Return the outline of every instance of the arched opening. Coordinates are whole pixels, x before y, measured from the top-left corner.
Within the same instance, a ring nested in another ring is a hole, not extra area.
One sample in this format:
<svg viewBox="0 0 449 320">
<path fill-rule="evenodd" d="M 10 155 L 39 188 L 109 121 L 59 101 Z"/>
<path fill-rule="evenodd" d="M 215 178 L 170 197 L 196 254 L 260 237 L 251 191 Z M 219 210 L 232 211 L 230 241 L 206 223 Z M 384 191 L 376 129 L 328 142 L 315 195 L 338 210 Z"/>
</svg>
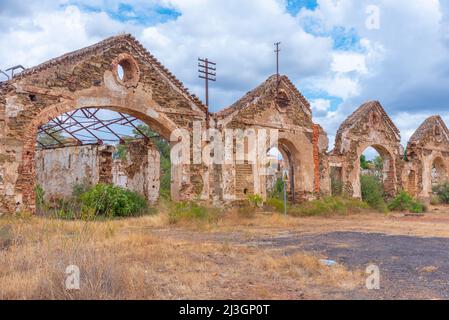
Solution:
<svg viewBox="0 0 449 320">
<path fill-rule="evenodd" d="M 373 197 L 375 193 L 377 197 L 386 198 L 394 196 L 395 192 L 395 180 L 393 166 L 393 160 L 391 155 L 385 147 L 378 145 L 373 145 L 367 147 L 360 156 L 360 171 L 359 175 L 361 192 L 362 199 Z"/>
<path fill-rule="evenodd" d="M 61 113 L 61 109 L 49 107 L 42 121 L 31 123 L 31 130 L 36 133 L 35 138 L 26 141 L 23 163 L 19 169 L 19 180 L 16 188 L 23 192 L 23 205 L 32 211 L 44 200 L 54 205 L 66 203 L 66 199 L 90 186 L 100 183 L 117 186 L 138 193 L 150 204 L 157 202 L 161 196 L 170 197 L 176 181 L 172 178 L 173 171 L 170 158 L 169 134 L 173 129 L 164 125 L 164 122 L 156 122 L 133 109 L 115 108 L 81 108 Z"/>
<path fill-rule="evenodd" d="M 123 53 L 117 57 L 117 58 L 113 63 L 115 70 L 115 76 L 119 83 L 127 87 L 136 86 L 139 80 L 140 72 L 139 68 L 137 63 L 133 57 L 127 54 Z"/>
<path fill-rule="evenodd" d="M 268 197 L 282 199 L 284 198 L 284 188 L 285 188 L 287 199 L 292 202 L 296 202 L 295 191 L 295 174 L 292 156 L 288 148 L 284 144 L 280 144 L 276 147 L 271 147 L 267 152 L 268 162 L 267 166 L 268 166 L 266 182 L 266 193 Z"/>
<path fill-rule="evenodd" d="M 442 184 L 448 181 L 448 177 L 446 167 L 442 158 L 440 157 L 436 157 L 433 161 L 432 166 L 431 177 L 432 187 Z"/>
</svg>

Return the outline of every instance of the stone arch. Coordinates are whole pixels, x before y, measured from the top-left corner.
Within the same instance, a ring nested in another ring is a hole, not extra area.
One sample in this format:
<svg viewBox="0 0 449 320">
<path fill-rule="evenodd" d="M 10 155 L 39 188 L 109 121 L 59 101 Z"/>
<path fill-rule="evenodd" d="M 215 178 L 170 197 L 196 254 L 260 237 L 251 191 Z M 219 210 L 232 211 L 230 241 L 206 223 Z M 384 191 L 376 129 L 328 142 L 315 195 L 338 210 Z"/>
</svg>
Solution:
<svg viewBox="0 0 449 320">
<path fill-rule="evenodd" d="M 426 119 L 418 128 L 411 137 L 407 145 L 407 155 L 408 165 L 416 174 L 414 181 L 408 181 L 409 189 L 413 188 L 416 192 L 415 193 L 420 199 L 427 202 L 431 200 L 432 188 L 436 183 L 447 181 L 449 177 L 449 131 L 441 117 L 436 114 Z"/>
<path fill-rule="evenodd" d="M 35 154 L 37 131 L 40 126 L 57 117 L 67 112 L 82 108 L 97 108 L 120 112 L 132 115 L 146 124 L 172 144 L 174 141 L 170 140 L 171 133 L 180 128 L 164 115 L 159 115 L 156 117 L 149 116 L 147 112 L 141 112 L 146 109 L 139 106 L 129 106 L 119 105 L 105 106 L 100 103 L 96 103 L 92 105 L 78 105 L 74 107 L 68 104 L 62 104 L 52 105 L 42 110 L 29 124 L 25 130 L 26 134 L 23 143 L 23 149 L 22 160 L 18 170 L 18 179 L 16 185 L 16 194 L 22 194 L 22 208 L 28 210 L 34 211 L 35 193 L 34 195 L 35 181 Z M 171 189 L 173 197 L 176 199 L 180 193 L 179 189 L 182 183 L 179 175 L 173 174 L 174 178 Z M 173 166 L 172 172 L 180 169 Z M 94 98 L 89 101 L 95 102 Z"/>
<path fill-rule="evenodd" d="M 382 182 L 385 194 L 391 196 L 395 194 L 397 190 L 396 181 L 396 177 L 394 155 L 393 151 L 388 149 L 389 148 L 379 144 L 370 144 L 363 148 L 362 146 L 358 159 L 361 158 L 360 157 L 367 148 L 371 147 L 376 150 L 383 161 L 382 174 Z M 361 190 L 360 173 L 357 178 L 351 183 L 358 188 L 357 193 L 361 195 Z M 360 163 L 358 160 L 357 164 L 359 165 L 359 173 L 360 171 Z"/>
<path fill-rule="evenodd" d="M 288 195 L 290 201 L 295 202 L 298 198 L 297 193 L 296 195 L 297 190 L 300 190 L 299 180 L 300 178 L 298 171 L 299 165 L 299 161 L 297 151 L 292 143 L 286 139 L 280 139 L 275 147 L 276 147 L 281 154 L 284 162 L 286 162 L 286 168 L 288 171 L 288 179 L 286 184 Z M 271 146 L 269 149 L 273 148 L 274 146 Z"/>
<path fill-rule="evenodd" d="M 376 101 L 372 101 L 364 104 L 360 107 L 343 122 L 337 132 L 335 143 L 335 147 L 332 153 L 333 157 L 340 159 L 343 175 L 342 179 L 343 187 L 343 193 L 349 196 L 359 198 L 361 197 L 360 174 L 360 157 L 366 148 L 373 147 L 380 155 L 384 161 L 384 188 L 387 196 L 393 197 L 401 187 L 402 161 L 402 147 L 400 143 L 400 132 L 388 116 L 380 103 Z"/>
</svg>

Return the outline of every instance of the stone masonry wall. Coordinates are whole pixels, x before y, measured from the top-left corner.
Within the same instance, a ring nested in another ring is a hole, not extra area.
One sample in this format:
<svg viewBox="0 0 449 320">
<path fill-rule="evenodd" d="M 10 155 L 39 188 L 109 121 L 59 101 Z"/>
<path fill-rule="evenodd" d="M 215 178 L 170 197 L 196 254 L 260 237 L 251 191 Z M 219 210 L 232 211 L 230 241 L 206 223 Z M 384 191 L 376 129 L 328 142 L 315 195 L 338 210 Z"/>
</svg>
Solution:
<svg viewBox="0 0 449 320">
<path fill-rule="evenodd" d="M 160 182 L 160 155 L 156 146 L 150 142 L 139 141 L 128 142 L 127 146 L 126 159 L 115 159 L 112 167 L 113 184 L 135 191 L 144 196 L 149 202 L 153 203 L 157 202 L 159 198 Z"/>
<path fill-rule="evenodd" d="M 71 196 L 76 185 L 93 185 L 100 183 L 113 184 L 137 192 L 153 203 L 157 201 L 159 197 L 160 160 L 158 149 L 152 144 L 141 141 L 129 142 L 126 160 L 112 159 L 116 149 L 111 146 L 90 145 L 58 148 L 54 149 L 38 150 L 36 156 L 36 166 L 37 184 L 41 186 L 45 192 L 45 200 L 66 198 Z"/>
</svg>

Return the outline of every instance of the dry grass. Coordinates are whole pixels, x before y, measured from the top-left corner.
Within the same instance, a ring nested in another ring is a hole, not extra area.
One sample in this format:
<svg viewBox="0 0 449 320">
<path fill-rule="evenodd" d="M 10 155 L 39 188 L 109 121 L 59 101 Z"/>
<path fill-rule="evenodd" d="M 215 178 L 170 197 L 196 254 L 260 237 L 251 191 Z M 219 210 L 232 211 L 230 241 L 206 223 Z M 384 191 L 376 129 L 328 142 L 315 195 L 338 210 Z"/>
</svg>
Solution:
<svg viewBox="0 0 449 320">
<path fill-rule="evenodd" d="M 343 266 L 326 267 L 319 263 L 320 256 L 304 253 L 285 255 L 285 249 L 262 249 L 251 244 L 231 245 L 217 235 L 224 235 L 231 240 L 234 236 L 258 240 L 293 232 L 302 234 L 341 231 L 374 232 L 405 235 L 449 237 L 449 208 L 435 207 L 423 217 L 406 217 L 400 214 L 383 215 L 378 213 L 367 213 L 341 216 L 298 218 L 274 214 L 259 214 L 243 217 L 237 210 L 229 210 L 213 220 L 193 220 L 183 219 L 172 225 L 166 208 L 161 208 L 159 215 L 119 220 L 92 221 L 88 222 L 54 220 L 35 217 L 0 217 L 0 299 L 291 299 L 336 298 L 356 292 L 364 283 L 363 275 L 360 270 L 348 270 Z M 81 271 L 81 290 L 65 290 L 65 267 L 73 264 L 79 266 Z M 425 273 L 436 272 L 435 268 L 430 266 L 419 271 Z"/>
<path fill-rule="evenodd" d="M 234 246 L 224 243 L 210 243 L 180 240 L 158 236 L 154 229 L 168 226 L 168 217 L 163 213 L 155 216 L 109 221 L 94 221 L 88 222 L 55 220 L 33 217 L 3 217 L 0 221 L 0 299 L 216 299 L 274 299 L 327 298 L 326 292 L 339 292 L 356 288 L 363 283 L 360 271 L 347 271 L 343 266 L 325 267 L 318 262 L 319 257 L 303 253 L 285 256 L 278 252 L 242 246 Z M 65 290 L 65 268 L 70 265 L 77 265 L 81 272 L 81 290 Z"/>
</svg>

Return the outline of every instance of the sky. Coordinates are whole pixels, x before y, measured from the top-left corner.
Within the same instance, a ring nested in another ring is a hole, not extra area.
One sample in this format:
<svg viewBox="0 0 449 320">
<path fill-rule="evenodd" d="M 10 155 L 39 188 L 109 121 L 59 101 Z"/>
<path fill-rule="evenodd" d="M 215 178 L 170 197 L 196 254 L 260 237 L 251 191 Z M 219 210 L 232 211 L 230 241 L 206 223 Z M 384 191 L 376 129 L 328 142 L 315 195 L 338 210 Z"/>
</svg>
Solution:
<svg viewBox="0 0 449 320">
<path fill-rule="evenodd" d="M 144 0 L 50 0 L 32 1 L 0 0 L 0 70 L 19 64 L 29 67 L 120 33 L 131 33 L 194 93 L 203 98 L 203 83 L 197 76 L 197 57 L 207 57 L 217 63 L 217 82 L 211 85 L 210 109 L 215 112 L 229 105 L 276 72 L 274 43 L 280 41 L 280 71 L 289 77 L 311 104 L 314 121 L 323 126 L 329 137 L 331 150 L 337 129 L 343 120 L 365 101 L 379 100 L 400 130 L 404 146 L 419 125 L 430 115 L 440 114 L 449 124 L 449 1 L 427 0 Z"/>
</svg>

